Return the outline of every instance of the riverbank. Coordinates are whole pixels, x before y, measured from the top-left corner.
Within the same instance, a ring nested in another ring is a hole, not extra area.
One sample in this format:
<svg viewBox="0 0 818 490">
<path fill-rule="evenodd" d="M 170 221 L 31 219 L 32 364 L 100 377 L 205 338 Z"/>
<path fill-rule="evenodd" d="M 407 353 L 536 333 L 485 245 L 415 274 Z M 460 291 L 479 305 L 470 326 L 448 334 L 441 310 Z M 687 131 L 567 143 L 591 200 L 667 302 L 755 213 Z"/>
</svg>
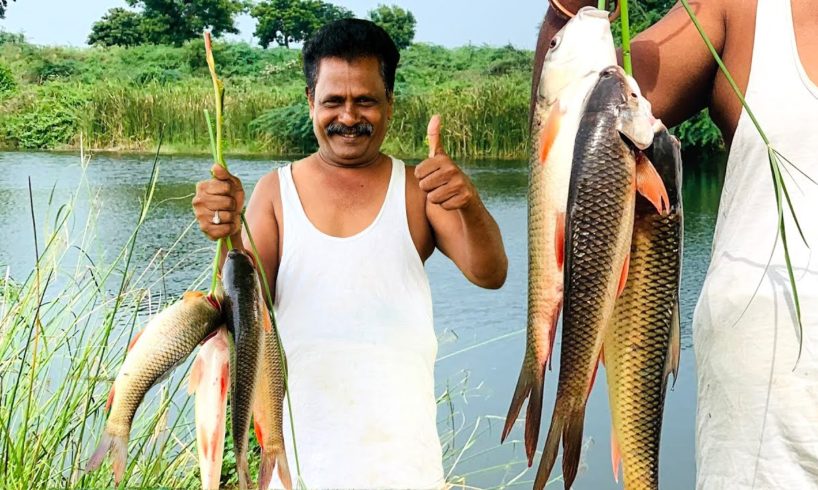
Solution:
<svg viewBox="0 0 818 490">
<path fill-rule="evenodd" d="M 164 149 L 172 153 L 208 154 L 210 149 L 203 111 L 210 108 L 212 91 L 200 40 L 177 47 L 149 45 L 126 48 L 73 48 L 32 46 L 19 37 L 0 35 L 0 148 L 8 150 L 34 149 L 67 150 L 85 148 L 116 152 L 154 152 L 161 132 Z M 425 134 L 428 118 L 435 113 L 443 114 L 444 144 L 454 158 L 526 159 L 528 155 L 528 116 L 533 52 L 510 47 L 467 46 L 453 49 L 416 43 L 403 51 L 396 81 L 395 112 L 384 148 L 389 153 L 408 158 L 422 158 L 426 153 Z M 261 49 L 243 43 L 217 43 L 215 52 L 226 86 L 225 140 L 229 154 L 308 154 L 317 147 L 306 101 L 299 51 L 285 48 Z M 686 147 L 713 149 L 721 140 L 709 120 L 701 116 L 681 126 L 678 132 Z"/>
</svg>

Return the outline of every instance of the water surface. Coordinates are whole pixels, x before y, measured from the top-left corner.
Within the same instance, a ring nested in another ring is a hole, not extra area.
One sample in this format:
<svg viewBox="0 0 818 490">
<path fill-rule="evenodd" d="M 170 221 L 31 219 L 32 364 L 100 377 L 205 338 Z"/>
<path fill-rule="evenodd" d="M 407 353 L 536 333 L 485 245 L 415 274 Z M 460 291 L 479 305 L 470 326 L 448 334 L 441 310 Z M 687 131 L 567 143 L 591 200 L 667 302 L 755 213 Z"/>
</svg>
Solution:
<svg viewBox="0 0 818 490">
<path fill-rule="evenodd" d="M 499 446 L 499 437 L 523 356 L 525 336 L 527 253 L 526 216 L 527 171 L 525 162 L 478 161 L 462 163 L 501 229 L 510 264 L 506 285 L 498 291 L 483 290 L 470 284 L 446 257 L 436 251 L 426 265 L 432 288 L 439 348 L 436 372 L 437 393 L 443 397 L 438 409 L 439 431 L 446 453 L 445 467 L 452 478 L 463 477 L 469 486 L 487 488 L 509 483 L 529 488 L 539 461 L 539 452 L 533 468 L 525 473 L 521 420 L 504 446 Z M 673 390 L 668 392 L 662 438 L 661 469 L 662 489 L 687 490 L 695 486 L 694 437 L 696 380 L 690 328 L 693 310 L 706 271 L 722 178 L 718 161 L 687 162 L 684 193 L 685 224 L 684 275 L 682 286 L 682 353 L 680 377 Z M 194 221 L 190 201 L 197 181 L 209 176 L 209 159 L 197 157 L 162 157 L 154 206 L 141 232 L 134 258 L 134 270 L 155 268 L 151 294 L 168 299 L 177 296 L 195 281 L 206 281 L 214 246 L 193 226 L 169 254 L 165 252 Z M 83 174 L 78 155 L 47 153 L 0 153 L 0 227 L 5 234 L 0 255 L 0 271 L 22 282 L 34 264 L 33 239 L 28 192 L 30 177 L 39 235 L 53 225 L 57 207 L 76 191 Z M 84 174 L 89 190 L 78 192 L 72 234 L 82 233 L 92 200 L 101 209 L 94 219 L 98 237 L 78 260 L 103 261 L 124 246 L 135 224 L 153 160 L 151 156 L 123 156 L 95 155 Z M 600 374 L 588 405 L 582 468 L 574 489 L 619 488 L 612 480 L 609 447 L 610 422 L 604 376 Z M 268 159 L 231 159 L 231 170 L 242 179 L 248 196 L 259 177 L 285 162 Z M 546 435 L 555 393 L 560 345 L 555 346 L 554 371 L 547 373 L 540 449 Z"/>
</svg>

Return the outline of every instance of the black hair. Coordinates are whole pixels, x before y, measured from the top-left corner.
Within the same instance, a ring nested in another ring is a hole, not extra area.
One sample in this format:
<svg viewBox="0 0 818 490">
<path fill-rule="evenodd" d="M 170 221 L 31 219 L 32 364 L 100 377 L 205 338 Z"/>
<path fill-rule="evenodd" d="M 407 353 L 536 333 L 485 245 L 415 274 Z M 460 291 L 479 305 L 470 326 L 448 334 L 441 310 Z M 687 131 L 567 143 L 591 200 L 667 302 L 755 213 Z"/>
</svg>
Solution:
<svg viewBox="0 0 818 490">
<path fill-rule="evenodd" d="M 349 62 L 361 58 L 374 57 L 379 61 L 381 74 L 389 96 L 394 92 L 395 73 L 400 59 L 400 54 L 394 42 L 384 29 L 370 21 L 359 19 L 342 19 L 328 24 L 319 29 L 312 38 L 305 43 L 302 51 L 304 75 L 306 79 L 308 94 L 313 95 L 316 86 L 320 61 L 325 58 L 340 58 Z"/>
</svg>

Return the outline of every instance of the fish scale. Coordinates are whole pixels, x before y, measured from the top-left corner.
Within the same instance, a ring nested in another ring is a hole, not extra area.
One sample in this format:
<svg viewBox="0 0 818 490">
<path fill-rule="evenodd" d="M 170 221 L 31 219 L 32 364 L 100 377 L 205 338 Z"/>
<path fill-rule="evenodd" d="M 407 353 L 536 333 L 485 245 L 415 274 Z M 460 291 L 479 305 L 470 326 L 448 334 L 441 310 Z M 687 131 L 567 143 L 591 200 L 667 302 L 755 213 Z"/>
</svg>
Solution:
<svg viewBox="0 0 818 490">
<path fill-rule="evenodd" d="M 611 67 L 603 71 L 587 102 L 577 134 L 572 166 L 566 220 L 563 326 L 557 395 L 548 434 L 534 488 L 543 489 L 556 460 L 560 440 L 563 447 L 563 477 L 566 488 L 570 488 L 577 475 L 580 457 L 586 403 L 595 374 L 604 337 L 612 314 L 623 268 L 629 252 L 634 215 L 636 160 L 634 150 L 623 138 L 622 130 L 641 136 L 648 123 L 640 117 L 638 101 L 620 67 Z"/>
<path fill-rule="evenodd" d="M 659 455 L 663 408 L 668 374 L 673 367 L 668 357 L 674 328 L 678 329 L 678 316 L 674 319 L 674 312 L 678 307 L 678 297 L 683 227 L 681 201 L 681 161 L 677 146 L 668 153 L 661 145 L 671 139 L 666 130 L 657 137 L 654 145 L 655 165 L 662 174 L 667 188 L 676 190 L 670 196 L 671 211 L 666 215 L 659 215 L 645 199 L 637 197 L 629 276 L 623 294 L 617 301 L 611 326 L 604 343 L 606 370 L 613 429 L 622 457 L 625 488 L 629 490 L 656 490 L 659 484 Z"/>
<path fill-rule="evenodd" d="M 229 252 L 223 267 L 223 284 L 225 293 L 224 308 L 228 330 L 233 334 L 235 347 L 231 364 L 231 423 L 240 489 L 246 489 L 251 484 L 247 459 L 248 437 L 256 384 L 259 376 L 261 364 L 261 351 L 263 340 L 263 318 L 259 304 L 262 300 L 259 282 L 251 258 L 245 253 L 234 249 Z"/>
<path fill-rule="evenodd" d="M 159 381 L 187 358 L 196 346 L 218 327 L 221 320 L 221 312 L 200 292 L 186 292 L 183 298 L 156 315 L 132 344 L 115 380 L 109 401 L 110 410 L 103 435 L 96 450 L 89 460 L 86 470 L 92 471 L 99 467 L 110 450 L 112 457 L 115 483 L 119 484 L 124 474 L 127 457 L 127 445 L 134 416 L 148 391 Z"/>
</svg>

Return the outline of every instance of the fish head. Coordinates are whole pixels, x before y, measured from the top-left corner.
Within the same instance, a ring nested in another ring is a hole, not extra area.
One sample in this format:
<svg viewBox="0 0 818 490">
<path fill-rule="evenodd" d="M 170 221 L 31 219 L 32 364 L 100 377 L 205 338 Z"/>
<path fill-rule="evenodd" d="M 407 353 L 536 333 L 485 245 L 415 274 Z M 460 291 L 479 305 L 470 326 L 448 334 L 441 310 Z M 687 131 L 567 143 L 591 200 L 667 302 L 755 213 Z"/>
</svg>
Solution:
<svg viewBox="0 0 818 490">
<path fill-rule="evenodd" d="M 655 119 L 652 115 L 650 103 L 642 96 L 638 86 L 633 79 L 626 75 L 625 71 L 618 65 L 613 65 L 604 69 L 600 74 L 597 82 L 586 103 L 585 112 L 610 113 L 615 117 L 616 128 L 622 137 L 639 150 L 644 150 L 650 146 L 653 140 Z"/>
<path fill-rule="evenodd" d="M 225 292 L 228 297 L 238 289 L 252 288 L 255 284 L 255 268 L 252 259 L 246 252 L 235 249 L 229 251 L 222 268 L 222 281 Z"/>
<path fill-rule="evenodd" d="M 538 102 L 551 106 L 564 90 L 575 86 L 578 82 L 587 77 L 596 78 L 601 70 L 616 63 L 616 55 L 607 12 L 593 7 L 583 7 L 552 39 L 545 57 L 538 88 Z"/>
<path fill-rule="evenodd" d="M 655 126 L 655 132 L 652 145 L 645 152 L 647 157 L 653 164 L 661 178 L 668 192 L 669 203 L 672 208 L 676 208 L 681 203 L 682 179 L 682 169 L 681 146 L 679 140 L 668 132 L 668 129 L 658 120 L 659 124 Z"/>
</svg>

